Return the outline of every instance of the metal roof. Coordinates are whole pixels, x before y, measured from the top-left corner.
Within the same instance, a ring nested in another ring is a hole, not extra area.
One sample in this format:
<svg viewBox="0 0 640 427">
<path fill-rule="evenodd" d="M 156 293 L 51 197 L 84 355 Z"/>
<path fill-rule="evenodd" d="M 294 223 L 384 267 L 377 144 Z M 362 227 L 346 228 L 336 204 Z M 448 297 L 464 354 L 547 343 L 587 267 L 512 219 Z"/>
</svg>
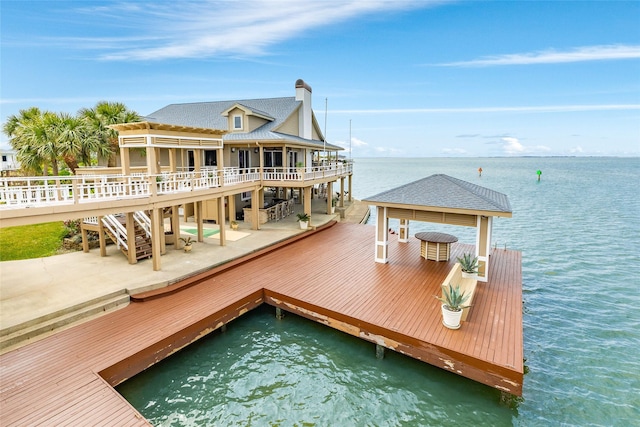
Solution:
<svg viewBox="0 0 640 427">
<path fill-rule="evenodd" d="M 508 198 L 505 194 L 443 174 L 436 174 L 378 194 L 364 199 L 367 203 L 379 205 L 399 205 L 406 205 L 416 209 L 423 206 L 427 210 L 433 211 L 439 208 L 445 209 L 464 210 L 480 212 L 505 213 L 497 216 L 511 216 L 512 211 Z"/>
</svg>

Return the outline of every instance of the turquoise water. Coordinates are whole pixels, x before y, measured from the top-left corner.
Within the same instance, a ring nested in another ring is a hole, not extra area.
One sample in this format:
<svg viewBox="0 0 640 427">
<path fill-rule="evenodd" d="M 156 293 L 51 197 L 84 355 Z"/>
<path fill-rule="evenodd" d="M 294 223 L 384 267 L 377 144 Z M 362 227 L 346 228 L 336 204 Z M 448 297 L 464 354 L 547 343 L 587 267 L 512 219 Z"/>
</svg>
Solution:
<svg viewBox="0 0 640 427">
<path fill-rule="evenodd" d="M 119 391 L 155 425 L 296 425 L 300 426 L 355 425 L 448 425 L 585 426 L 634 425 L 640 418 L 640 271 L 640 158 L 486 158 L 478 159 L 356 159 L 353 193 L 359 199 L 435 173 L 443 173 L 506 193 L 513 207 L 513 218 L 495 220 L 493 245 L 523 251 L 523 284 L 526 373 L 523 399 L 512 409 L 499 403 L 499 394 L 492 389 L 391 352 L 382 360 L 376 360 L 372 345 L 292 315 L 276 321 L 271 310 L 259 310 L 232 323 L 225 334 L 215 334 L 120 386 Z M 424 223 L 411 223 L 411 232 L 432 230 L 451 232 L 467 243 L 474 243 L 475 230 Z M 537 182 L 537 169 L 542 170 L 542 181 Z M 477 167 L 483 167 L 483 176 L 478 178 Z"/>
</svg>

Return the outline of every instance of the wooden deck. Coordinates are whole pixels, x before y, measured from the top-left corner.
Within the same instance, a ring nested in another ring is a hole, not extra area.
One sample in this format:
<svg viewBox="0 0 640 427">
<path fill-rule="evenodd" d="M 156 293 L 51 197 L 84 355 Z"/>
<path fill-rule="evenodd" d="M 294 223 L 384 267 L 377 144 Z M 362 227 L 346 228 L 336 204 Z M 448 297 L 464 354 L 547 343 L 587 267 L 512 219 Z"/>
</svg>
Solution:
<svg viewBox="0 0 640 427">
<path fill-rule="evenodd" d="M 0 425 L 148 425 L 145 419 L 118 394 L 112 387 L 189 343 L 262 303 L 272 304 L 475 380 L 516 395 L 522 395 L 523 353 L 521 253 L 516 251 L 494 250 L 488 283 L 479 283 L 468 319 L 458 331 L 452 331 L 442 326 L 439 302 L 434 298 L 456 257 L 470 247 L 458 244 L 452 245 L 453 260 L 449 262 L 427 261 L 420 257 L 420 242 L 414 238 L 407 244 L 397 243 L 397 236 L 391 236 L 388 264 L 374 263 L 374 227 L 349 224 L 338 224 L 324 230 L 210 276 L 199 278 L 198 282 L 177 292 L 131 304 L 125 308 L 0 356 Z"/>
</svg>

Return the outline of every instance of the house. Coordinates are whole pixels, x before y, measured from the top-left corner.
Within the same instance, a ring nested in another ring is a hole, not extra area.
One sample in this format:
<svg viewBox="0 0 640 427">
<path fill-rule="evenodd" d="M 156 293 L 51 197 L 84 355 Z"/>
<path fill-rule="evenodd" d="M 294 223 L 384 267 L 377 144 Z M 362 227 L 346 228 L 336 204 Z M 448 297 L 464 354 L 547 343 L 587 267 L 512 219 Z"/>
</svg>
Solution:
<svg viewBox="0 0 640 427">
<path fill-rule="evenodd" d="M 7 149 L 0 149 L 0 172 L 2 176 L 9 175 L 14 171 L 20 169 L 20 165 L 16 158 L 16 154 L 13 150 Z"/>
<path fill-rule="evenodd" d="M 334 193 L 340 194 L 339 206 L 344 206 L 345 196 L 351 197 L 352 163 L 338 160 L 340 147 L 326 143 L 313 113 L 311 87 L 302 80 L 297 80 L 293 97 L 180 104 L 172 104 L 152 113 L 141 122 L 111 125 L 119 134 L 119 156 L 116 167 L 107 167 L 105 160 L 99 167 L 77 168 L 75 177 L 26 178 L 0 186 L 0 227 L 70 219 L 83 218 L 83 237 L 87 230 L 97 230 L 101 238 L 101 255 L 105 256 L 104 239 L 105 233 L 120 246 L 131 264 L 145 257 L 153 258 L 155 271 L 160 269 L 160 255 L 166 250 L 165 221 L 169 217 L 170 234 L 179 229 L 179 214 L 194 218 L 197 223 L 199 241 L 203 241 L 203 221 L 212 221 L 220 225 L 220 245 L 225 246 L 225 225 L 227 221 L 245 220 L 256 230 L 266 221 L 276 220 L 293 213 L 294 204 L 301 205 L 301 210 L 310 215 L 313 197 L 324 201 L 323 213 L 331 213 Z M 336 192 L 332 184 L 340 182 L 340 190 Z M 175 238 L 175 249 L 181 246 Z"/>
</svg>

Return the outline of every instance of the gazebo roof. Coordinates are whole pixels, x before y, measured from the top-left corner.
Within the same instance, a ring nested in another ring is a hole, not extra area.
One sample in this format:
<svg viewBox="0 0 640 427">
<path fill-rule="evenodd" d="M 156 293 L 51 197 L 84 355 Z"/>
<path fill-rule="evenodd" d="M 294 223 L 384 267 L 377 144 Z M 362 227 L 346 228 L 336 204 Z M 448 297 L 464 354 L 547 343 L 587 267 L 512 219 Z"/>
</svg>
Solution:
<svg viewBox="0 0 640 427">
<path fill-rule="evenodd" d="M 443 174 L 436 174 L 372 196 L 362 201 L 380 206 L 407 208 L 428 211 L 434 211 L 463 212 L 473 214 L 486 214 L 494 216 L 511 217 L 512 211 L 508 198 L 505 194 Z"/>
</svg>

